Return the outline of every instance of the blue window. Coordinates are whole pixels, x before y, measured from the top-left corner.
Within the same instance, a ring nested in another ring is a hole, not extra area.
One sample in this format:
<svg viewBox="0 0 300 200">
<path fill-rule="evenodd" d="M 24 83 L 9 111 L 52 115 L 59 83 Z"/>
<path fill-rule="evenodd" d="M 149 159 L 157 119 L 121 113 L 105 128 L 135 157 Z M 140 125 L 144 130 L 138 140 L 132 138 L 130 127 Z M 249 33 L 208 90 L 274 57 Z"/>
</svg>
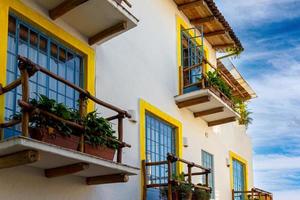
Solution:
<svg viewBox="0 0 300 200">
<path fill-rule="evenodd" d="M 215 192 L 214 175 L 214 159 L 213 155 L 203 150 L 202 151 L 201 155 L 202 157 L 202 166 L 211 170 L 211 172 L 208 177 L 208 183 L 209 185 L 212 189 L 211 198 L 214 199 L 215 197 Z M 203 177 L 203 184 L 205 181 L 205 177 Z"/>
<path fill-rule="evenodd" d="M 196 36 L 196 30 L 188 29 L 183 29 L 181 32 L 181 49 L 183 70 L 192 67 L 190 66 L 198 65 L 189 70 L 185 71 L 184 71 L 183 76 L 184 86 L 183 92 L 186 93 L 199 89 L 199 86 L 195 85 L 202 77 L 202 70 L 203 50 L 203 46 L 197 44 L 196 39 L 202 39 L 202 36 Z M 190 35 L 191 32 L 194 32 L 194 36 Z M 203 39 L 202 42 L 203 44 Z"/>
<path fill-rule="evenodd" d="M 33 27 L 27 23 L 12 15 L 9 16 L 8 37 L 7 60 L 7 66 L 6 73 L 7 83 L 10 83 L 19 78 L 20 74 L 17 64 L 17 56 L 20 55 L 29 58 L 34 62 L 44 67 L 67 80 L 79 86 L 82 86 L 83 72 L 83 57 L 71 49 L 62 44 L 50 36 Z M 71 108 L 76 108 L 79 95 L 75 90 L 49 77 L 47 77 L 42 73 L 38 72 L 30 78 L 30 98 L 37 98 L 39 94 L 45 95 L 52 99 L 64 104 Z M 5 113 L 5 119 L 7 120 L 15 113 L 20 112 L 20 108 L 17 103 L 17 99 L 21 99 L 22 92 L 20 86 L 6 94 Z M 20 128 L 19 125 L 5 130 L 4 133 L 4 138 L 15 136 L 20 134 Z"/>
<path fill-rule="evenodd" d="M 150 114 L 146 114 L 146 162 L 152 162 L 163 161 L 167 160 L 167 153 L 171 153 L 175 155 L 176 152 L 175 147 L 175 128 L 169 124 Z M 150 183 L 148 184 L 159 184 L 168 182 L 168 176 L 167 165 L 160 165 L 148 167 L 147 172 L 148 179 Z M 157 189 L 147 189 L 147 198 L 154 200 L 161 199 L 160 191 Z M 175 174 L 175 164 L 173 167 L 173 171 Z"/>
<path fill-rule="evenodd" d="M 234 190 L 237 191 L 244 191 L 245 189 L 245 167 L 243 163 L 237 160 L 233 159 L 232 163 L 233 165 L 233 178 Z M 234 199 L 237 200 L 244 200 L 244 194 L 240 193 L 236 193 Z"/>
</svg>

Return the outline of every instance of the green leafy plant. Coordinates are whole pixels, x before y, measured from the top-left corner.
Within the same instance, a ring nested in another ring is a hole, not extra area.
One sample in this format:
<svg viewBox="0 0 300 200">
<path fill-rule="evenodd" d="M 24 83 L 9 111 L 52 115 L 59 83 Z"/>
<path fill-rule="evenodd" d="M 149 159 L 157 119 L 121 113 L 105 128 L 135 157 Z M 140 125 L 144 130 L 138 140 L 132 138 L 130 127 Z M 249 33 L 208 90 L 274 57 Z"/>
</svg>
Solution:
<svg viewBox="0 0 300 200">
<path fill-rule="evenodd" d="M 194 191 L 194 194 L 195 200 L 210 200 L 211 196 L 210 192 L 205 190 L 196 188 Z"/>
<path fill-rule="evenodd" d="M 67 107 L 63 104 L 61 103 L 57 103 L 55 100 L 51 99 L 47 98 L 49 97 L 40 94 L 38 99 L 31 99 L 29 103 L 33 106 L 53 114 L 66 120 L 68 120 L 74 122 L 78 122 L 80 121 L 80 117 L 78 111 L 76 110 L 71 109 Z M 65 136 L 75 135 L 79 135 L 79 131 L 67 125 L 62 121 L 54 120 L 50 117 L 43 115 L 39 113 L 34 113 L 30 118 L 30 127 L 35 128 L 46 128 L 51 127 L 55 129 L 61 134 Z"/>
<path fill-rule="evenodd" d="M 177 185 L 172 187 L 172 190 L 176 192 L 178 192 L 178 194 L 182 197 L 180 198 L 185 198 L 190 194 L 193 192 L 193 185 L 189 183 L 186 182 L 185 177 L 183 172 L 181 173 L 172 177 L 174 177 L 173 179 L 182 182 Z M 184 182 L 186 183 L 181 183 Z"/>
<path fill-rule="evenodd" d="M 253 119 L 249 116 L 253 113 L 249 111 L 246 103 L 242 101 L 240 101 L 235 104 L 235 109 L 240 115 L 239 123 L 246 126 L 247 129 L 250 123 L 251 124 L 253 120 Z"/>
<path fill-rule="evenodd" d="M 114 135 L 115 132 L 112 127 L 111 123 L 104 118 L 99 115 L 100 114 L 95 111 L 94 111 L 87 114 L 83 121 L 85 128 L 85 134 L 86 142 L 92 145 L 96 146 L 100 145 L 101 146 L 105 146 L 109 148 L 118 149 L 119 145 L 115 140 L 117 139 Z M 114 140 L 107 139 L 110 138 Z"/>
<path fill-rule="evenodd" d="M 227 84 L 221 77 L 218 72 L 219 71 L 208 71 L 206 75 L 207 75 L 208 83 L 209 85 L 214 86 L 218 89 L 226 96 L 230 99 L 232 99 L 232 91 L 230 87 Z"/>
</svg>

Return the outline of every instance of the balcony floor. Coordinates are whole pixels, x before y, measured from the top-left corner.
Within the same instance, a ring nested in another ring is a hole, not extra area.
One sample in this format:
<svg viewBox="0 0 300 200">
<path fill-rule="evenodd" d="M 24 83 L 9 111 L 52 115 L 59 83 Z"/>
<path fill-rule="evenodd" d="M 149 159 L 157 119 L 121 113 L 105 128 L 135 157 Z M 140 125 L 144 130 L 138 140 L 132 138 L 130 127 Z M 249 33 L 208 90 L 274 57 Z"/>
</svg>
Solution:
<svg viewBox="0 0 300 200">
<path fill-rule="evenodd" d="M 237 113 L 220 98 L 216 95 L 209 89 L 202 89 L 195 91 L 191 92 L 181 95 L 175 96 L 175 101 L 178 106 L 183 108 L 184 107 L 188 109 L 195 114 L 199 112 L 209 111 L 209 110 L 221 108 L 223 109 L 222 111 L 213 113 L 211 114 L 203 114 L 202 119 L 209 123 L 213 123 L 220 120 L 224 120 L 224 124 L 235 120 L 229 120 L 231 119 L 238 118 L 240 117 L 238 113 Z M 197 103 L 187 103 L 185 102 L 196 100 L 207 96 L 208 100 L 203 102 Z M 181 104 L 181 106 L 178 105 Z"/>
<path fill-rule="evenodd" d="M 2 156 L 25 150 L 37 150 L 40 155 L 40 159 L 36 162 L 26 165 L 42 169 L 46 169 L 59 167 L 73 164 L 82 162 L 89 164 L 89 168 L 74 174 L 75 176 L 88 177 L 100 176 L 105 175 L 117 174 L 138 175 L 139 169 L 134 167 L 123 164 L 121 164 L 103 159 L 83 153 L 76 151 L 70 150 L 50 144 L 27 138 L 21 136 L 5 140 L 0 142 L 0 156 Z"/>
</svg>

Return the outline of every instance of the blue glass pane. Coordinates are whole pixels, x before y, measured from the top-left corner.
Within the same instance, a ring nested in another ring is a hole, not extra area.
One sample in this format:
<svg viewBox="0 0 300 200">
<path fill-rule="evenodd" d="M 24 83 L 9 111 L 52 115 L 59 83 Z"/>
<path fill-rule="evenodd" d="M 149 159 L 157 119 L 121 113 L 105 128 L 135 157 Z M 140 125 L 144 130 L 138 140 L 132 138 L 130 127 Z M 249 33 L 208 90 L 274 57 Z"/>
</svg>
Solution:
<svg viewBox="0 0 300 200">
<path fill-rule="evenodd" d="M 146 156 L 147 162 L 154 162 L 167 160 L 167 154 L 170 153 L 175 154 L 176 150 L 175 145 L 175 129 L 170 125 L 159 119 L 147 113 L 146 118 Z M 152 166 L 147 168 L 147 175 L 149 182 L 153 184 L 158 183 L 167 183 L 167 165 L 159 165 L 157 166 Z M 159 189 L 147 189 L 147 195 L 148 199 L 162 199 Z M 173 173 L 177 169 L 173 166 Z"/>
<path fill-rule="evenodd" d="M 41 66 L 46 68 L 73 83 L 81 87 L 82 65 L 82 57 L 75 54 L 72 50 L 67 48 L 62 44 L 55 41 L 55 39 L 45 35 L 30 25 L 13 16 L 9 16 L 9 21 L 10 25 L 9 28 L 7 57 L 7 78 L 6 76 L 7 83 L 10 83 L 17 79 L 20 75 L 20 71 L 18 70 L 16 61 L 17 55 L 21 55 L 30 59 Z M 30 78 L 30 98 L 37 98 L 37 94 L 42 94 L 66 104 L 72 108 L 76 108 L 76 102 L 79 96 L 78 92 L 74 92 L 74 90 L 62 84 L 40 72 L 38 72 Z M 20 85 L 17 89 L 6 94 L 5 117 L 6 120 L 13 114 L 20 111 L 20 108 L 17 103 L 17 99 L 21 99 L 21 89 Z M 5 137 L 8 137 L 20 134 L 19 127 L 13 127 L 13 128 L 5 130 Z M 14 39 L 15 35 L 17 35 L 18 39 Z"/>
</svg>

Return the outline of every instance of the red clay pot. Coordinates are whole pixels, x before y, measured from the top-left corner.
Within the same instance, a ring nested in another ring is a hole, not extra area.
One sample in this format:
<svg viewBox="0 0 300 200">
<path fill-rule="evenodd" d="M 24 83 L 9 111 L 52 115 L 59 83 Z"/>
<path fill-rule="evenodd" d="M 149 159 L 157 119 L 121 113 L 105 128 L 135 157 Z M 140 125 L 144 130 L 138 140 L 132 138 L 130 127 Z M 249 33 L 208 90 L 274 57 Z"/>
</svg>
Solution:
<svg viewBox="0 0 300 200">
<path fill-rule="evenodd" d="M 85 144 L 85 153 L 93 155 L 98 157 L 102 157 L 101 158 L 113 161 L 115 153 L 116 150 L 114 149 L 102 146 L 94 146 L 89 144 Z"/>
<path fill-rule="evenodd" d="M 52 128 L 29 128 L 29 130 L 31 138 L 47 143 L 53 144 L 58 146 L 74 150 L 77 150 L 79 144 L 80 138 L 77 136 L 72 135 L 68 136 L 64 136 L 61 134 L 57 132 Z"/>
</svg>

